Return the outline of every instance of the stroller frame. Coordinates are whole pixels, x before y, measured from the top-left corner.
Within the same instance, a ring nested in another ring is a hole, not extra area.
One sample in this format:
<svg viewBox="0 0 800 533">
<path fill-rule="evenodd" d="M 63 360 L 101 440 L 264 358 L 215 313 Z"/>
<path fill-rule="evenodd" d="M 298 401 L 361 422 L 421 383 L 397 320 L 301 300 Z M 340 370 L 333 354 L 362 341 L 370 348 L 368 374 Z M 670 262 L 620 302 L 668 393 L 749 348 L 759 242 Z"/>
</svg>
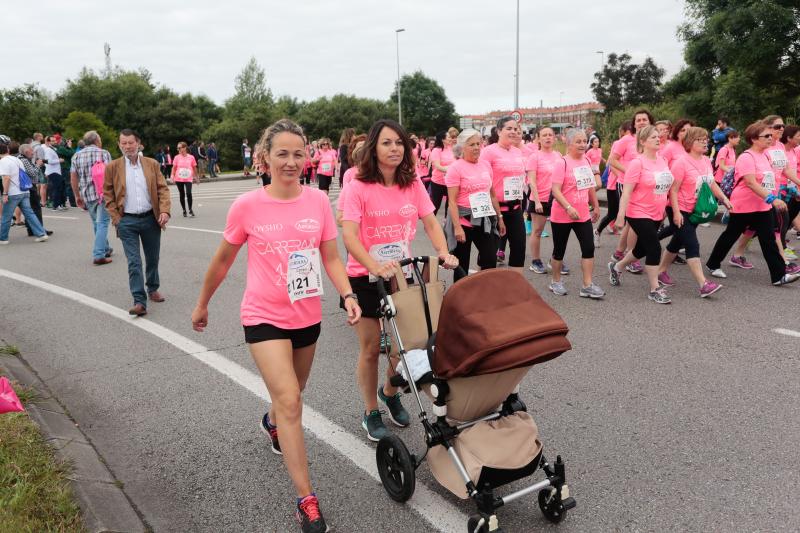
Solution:
<svg viewBox="0 0 800 533">
<path fill-rule="evenodd" d="M 449 392 L 447 381 L 433 377 L 423 383 L 430 383 L 435 420 L 431 421 L 423 404 L 419 390 L 420 382 L 410 384 L 399 374 L 390 379 L 392 385 L 411 389 L 419 410 L 418 417 L 425 431 L 426 451 L 420 456 L 410 453 L 402 440 L 398 436 L 391 434 L 381 439 L 377 446 L 376 455 L 379 473 L 384 487 L 391 498 L 401 503 L 407 501 L 413 495 L 415 484 L 415 471 L 424 462 L 428 451 L 435 446 L 444 446 L 465 485 L 467 493 L 476 505 L 478 513 L 469 517 L 467 530 L 471 533 L 502 532 L 495 511 L 501 507 L 537 491 L 540 510 L 548 520 L 554 523 L 560 522 L 569 510 L 576 506 L 575 500 L 570 496 L 565 473 L 565 464 L 559 454 L 555 463 L 551 465 L 541 452 L 533 462 L 533 467 L 508 482 L 533 474 L 538 467 L 544 472 L 546 479 L 502 497 L 494 495 L 494 489 L 491 485 L 477 486 L 471 479 L 461 459 L 451 443 L 461 432 L 483 421 L 495 420 L 528 409 L 518 395 L 519 387 L 506 398 L 499 410 L 474 420 L 451 426 L 447 421 L 447 409 L 446 402 Z M 395 318 L 397 311 L 391 296 L 387 292 L 383 279 L 379 278 L 378 283 L 382 316 L 381 325 L 382 333 L 386 330 L 383 320 L 387 322 L 397 343 L 398 354 L 406 376 L 412 376 L 406 360 L 406 351 Z M 418 265 L 429 263 L 432 258 L 418 256 L 400 261 L 400 268 L 410 265 L 421 290 L 428 332 L 428 353 L 432 348 L 434 336 L 425 281 Z M 430 269 L 439 267 L 429 264 Z M 390 352 L 387 348 L 387 359 Z"/>
</svg>

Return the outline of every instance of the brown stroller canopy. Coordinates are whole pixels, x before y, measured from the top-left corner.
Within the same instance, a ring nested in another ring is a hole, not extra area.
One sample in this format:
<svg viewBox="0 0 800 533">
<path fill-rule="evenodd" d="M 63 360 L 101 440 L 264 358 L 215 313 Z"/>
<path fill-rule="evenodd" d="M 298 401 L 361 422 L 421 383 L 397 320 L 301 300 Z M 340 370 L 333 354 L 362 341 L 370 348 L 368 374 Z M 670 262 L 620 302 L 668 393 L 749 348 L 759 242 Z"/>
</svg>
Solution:
<svg viewBox="0 0 800 533">
<path fill-rule="evenodd" d="M 454 284 L 444 295 L 436 337 L 432 368 L 436 377 L 445 379 L 453 377 L 481 375 L 541 363 L 556 357 L 572 347 L 566 337 L 569 328 L 559 315 L 546 303 L 522 275 L 511 270 L 491 269 L 467 277 Z"/>
</svg>

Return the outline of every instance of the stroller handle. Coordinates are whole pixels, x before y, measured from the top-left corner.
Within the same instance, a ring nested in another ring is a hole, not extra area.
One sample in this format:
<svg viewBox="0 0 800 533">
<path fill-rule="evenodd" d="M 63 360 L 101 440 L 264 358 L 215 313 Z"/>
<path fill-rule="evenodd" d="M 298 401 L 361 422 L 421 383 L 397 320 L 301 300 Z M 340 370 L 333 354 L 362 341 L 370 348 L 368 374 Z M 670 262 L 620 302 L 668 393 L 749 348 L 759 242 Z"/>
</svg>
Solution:
<svg viewBox="0 0 800 533">
<path fill-rule="evenodd" d="M 431 258 L 428 256 L 418 256 L 401 259 L 398 263 L 398 268 L 394 271 L 394 276 L 402 275 L 402 268 L 411 265 L 424 265 L 428 264 Z M 377 287 L 380 299 L 385 299 L 387 295 L 386 282 L 383 277 L 379 277 L 377 281 Z M 459 264 L 454 271 L 459 273 L 459 276 L 466 277 L 466 272 Z M 418 277 L 417 281 L 422 284 L 421 274 L 417 266 L 414 270 Z M 440 258 L 437 263 L 441 265 L 445 262 Z"/>
</svg>

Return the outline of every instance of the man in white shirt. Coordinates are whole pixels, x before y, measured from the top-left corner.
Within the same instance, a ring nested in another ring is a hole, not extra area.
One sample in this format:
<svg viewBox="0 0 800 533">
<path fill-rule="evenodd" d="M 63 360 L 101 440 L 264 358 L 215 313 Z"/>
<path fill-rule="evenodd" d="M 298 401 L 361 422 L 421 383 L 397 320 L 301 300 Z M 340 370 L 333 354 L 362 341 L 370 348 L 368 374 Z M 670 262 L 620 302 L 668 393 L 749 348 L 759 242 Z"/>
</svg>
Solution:
<svg viewBox="0 0 800 533">
<path fill-rule="evenodd" d="M 36 238 L 36 242 L 43 242 L 49 240 L 40 221 L 31 208 L 29 190 L 24 188 L 20 173 L 25 171 L 22 162 L 16 157 L 19 145 L 15 143 L 11 145 L 4 143 L 0 143 L 0 177 L 3 186 L 2 201 L 2 215 L 0 219 L 0 245 L 9 245 L 9 233 L 13 214 L 16 208 L 20 208 Z"/>
<path fill-rule="evenodd" d="M 164 298 L 159 291 L 160 282 L 158 270 L 161 230 L 165 230 L 170 217 L 171 202 L 169 189 L 157 161 L 139 154 L 140 136 L 132 130 L 123 128 L 119 136 L 119 147 L 124 156 L 106 165 L 103 189 L 106 208 L 123 246 L 128 263 L 129 286 L 135 303 L 129 310 L 130 315 L 141 316 L 147 314 L 147 299 L 156 302 L 163 302 Z M 144 253 L 146 265 L 143 278 L 140 248 Z"/>
<path fill-rule="evenodd" d="M 45 140 L 45 144 L 40 146 L 41 159 L 45 162 L 45 174 L 47 178 L 48 186 L 48 195 L 52 203 L 51 209 L 55 211 L 67 210 L 66 201 L 66 188 L 64 178 L 61 174 L 61 163 L 64 161 L 58 155 L 53 147 L 57 142 L 55 136 L 48 136 Z"/>
</svg>

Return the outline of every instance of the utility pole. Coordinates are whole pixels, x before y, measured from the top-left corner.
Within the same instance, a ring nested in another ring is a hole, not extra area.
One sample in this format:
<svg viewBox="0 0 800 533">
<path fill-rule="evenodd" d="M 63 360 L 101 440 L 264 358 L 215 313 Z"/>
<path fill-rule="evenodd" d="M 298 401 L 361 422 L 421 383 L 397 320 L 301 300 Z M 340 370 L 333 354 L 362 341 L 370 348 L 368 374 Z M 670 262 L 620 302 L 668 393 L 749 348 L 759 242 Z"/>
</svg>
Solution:
<svg viewBox="0 0 800 533">
<path fill-rule="evenodd" d="M 395 29 L 396 37 L 397 66 L 397 89 L 398 111 L 398 123 L 402 125 L 401 89 L 400 80 L 400 74 L 399 51 L 399 33 L 404 32 L 405 28 Z"/>
<path fill-rule="evenodd" d="M 514 110 L 519 109 L 519 36 L 520 4 L 519 0 L 517 0 L 516 7 L 516 58 L 515 81 L 514 104 Z"/>
</svg>

